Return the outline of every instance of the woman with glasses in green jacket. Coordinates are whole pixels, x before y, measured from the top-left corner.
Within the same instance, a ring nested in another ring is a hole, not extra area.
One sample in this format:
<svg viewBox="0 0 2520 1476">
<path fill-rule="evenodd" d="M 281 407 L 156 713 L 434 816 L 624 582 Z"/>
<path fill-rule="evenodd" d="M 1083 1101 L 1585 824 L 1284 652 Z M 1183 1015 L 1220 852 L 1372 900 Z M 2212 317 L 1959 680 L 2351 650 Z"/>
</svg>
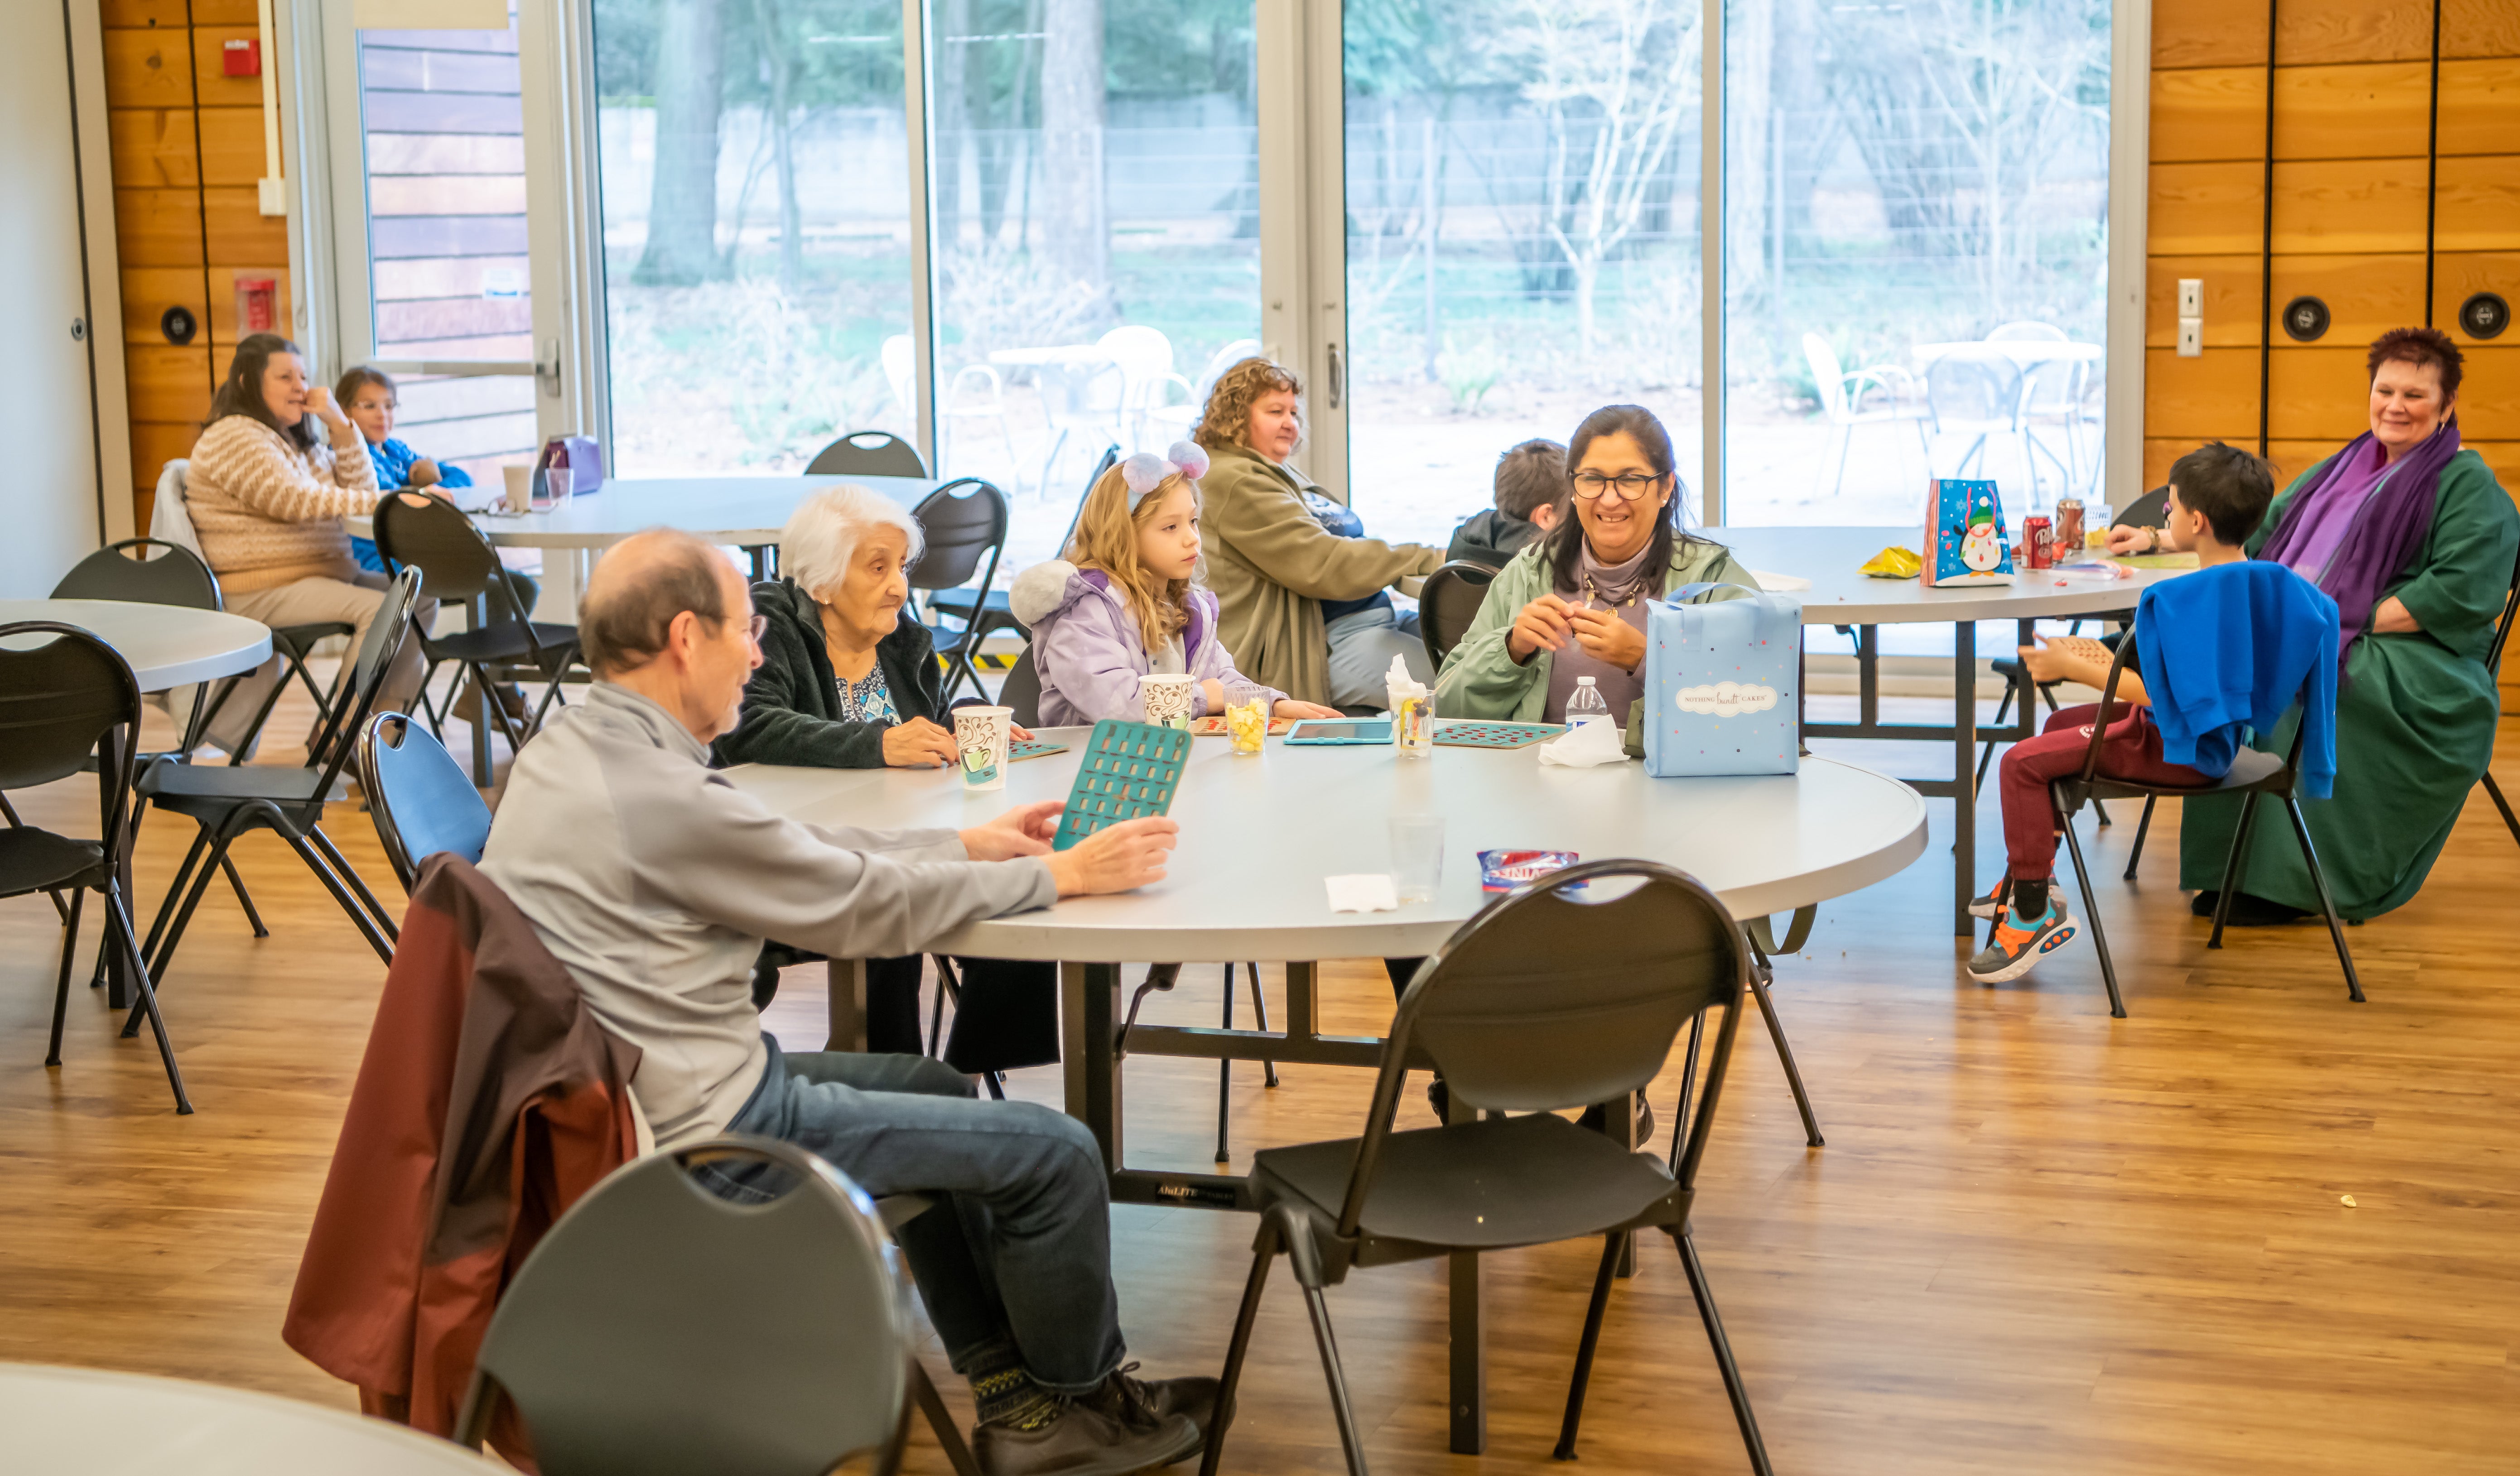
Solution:
<svg viewBox="0 0 2520 1476">
<path fill-rule="evenodd" d="M 1593 678 L 1614 721 L 1624 723 L 1644 683 L 1646 604 L 1685 584 L 1711 583 L 1758 589 L 1755 579 L 1722 545 L 1682 532 L 1677 525 L 1678 481 L 1668 433 L 1649 410 L 1615 404 L 1591 413 L 1571 437 L 1567 454 L 1575 515 L 1522 549 L 1493 579 L 1478 616 L 1443 662 L 1434 691 L 1439 716 L 1557 723 L 1581 677 Z"/>
</svg>

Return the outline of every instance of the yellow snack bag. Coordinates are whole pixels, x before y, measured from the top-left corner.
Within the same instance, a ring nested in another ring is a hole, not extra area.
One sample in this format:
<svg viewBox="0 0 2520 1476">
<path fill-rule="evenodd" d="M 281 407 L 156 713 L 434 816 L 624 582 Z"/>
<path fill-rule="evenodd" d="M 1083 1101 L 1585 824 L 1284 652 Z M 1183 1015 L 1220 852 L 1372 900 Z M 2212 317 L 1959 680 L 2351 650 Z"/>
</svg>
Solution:
<svg viewBox="0 0 2520 1476">
<path fill-rule="evenodd" d="M 1916 577 L 1922 568 L 1920 555 L 1900 546 L 1889 546 L 1861 566 L 1861 571 L 1871 577 L 1887 579 L 1905 579 Z"/>
</svg>

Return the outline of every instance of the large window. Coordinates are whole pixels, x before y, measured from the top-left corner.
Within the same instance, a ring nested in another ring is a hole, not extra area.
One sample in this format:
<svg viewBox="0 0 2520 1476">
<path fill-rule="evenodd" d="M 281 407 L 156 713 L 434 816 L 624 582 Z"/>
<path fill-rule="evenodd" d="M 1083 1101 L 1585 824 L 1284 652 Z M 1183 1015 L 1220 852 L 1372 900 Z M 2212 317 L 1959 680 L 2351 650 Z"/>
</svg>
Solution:
<svg viewBox="0 0 2520 1476">
<path fill-rule="evenodd" d="M 599 0 L 593 5 L 604 284 L 614 472 L 632 476 L 720 472 L 796 472 L 841 430 L 912 430 L 910 221 L 900 7 L 896 0 Z"/>
<path fill-rule="evenodd" d="M 1751 0 L 1729 11 L 1726 36 L 1725 256 L 1727 520 L 1747 523 L 1903 523 L 1914 521 L 1927 473 L 1996 478 L 2013 514 L 2098 490 L 2108 208 L 2109 0 L 1910 0 L 1891 6 Z"/>
<path fill-rule="evenodd" d="M 1008 559 L 1016 569 L 1056 555 L 1091 470 L 1105 449 L 1159 449 L 1188 434 L 1199 394 L 1225 358 L 1256 351 L 1260 310 L 1252 0 L 941 0 L 934 6 L 937 434 L 946 472 L 991 476 L 1016 500 Z"/>
<path fill-rule="evenodd" d="M 1697 0 L 1352 0 L 1345 8 L 1347 313 L 1356 376 L 1349 420 L 1351 500 L 1376 536 L 1444 545 L 1459 521 L 1490 503 L 1497 456 L 1532 436 L 1564 441 L 1585 413 L 1606 401 L 1643 402 L 1665 419 L 1688 481 L 1699 462 L 1700 290 L 1697 244 L 1701 36 Z"/>
</svg>

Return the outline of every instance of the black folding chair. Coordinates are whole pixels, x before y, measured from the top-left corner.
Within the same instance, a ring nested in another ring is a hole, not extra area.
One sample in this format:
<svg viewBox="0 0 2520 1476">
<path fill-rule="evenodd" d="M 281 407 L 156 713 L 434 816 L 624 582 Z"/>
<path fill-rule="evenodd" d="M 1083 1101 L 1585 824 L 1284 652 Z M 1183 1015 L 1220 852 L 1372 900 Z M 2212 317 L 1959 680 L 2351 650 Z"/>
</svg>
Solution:
<svg viewBox="0 0 2520 1476">
<path fill-rule="evenodd" d="M 270 829 L 288 843 L 330 893 L 382 960 L 390 962 L 397 924 L 321 827 L 326 803 L 340 797 L 339 781 L 353 757 L 359 732 L 372 710 L 412 617 L 421 575 L 407 567 L 392 577 L 355 659 L 345 701 L 327 720 L 304 768 L 250 767 L 217 768 L 158 761 L 141 776 L 138 790 L 153 806 L 194 819 L 198 832 L 161 905 L 145 947 L 152 972 L 161 982 L 212 873 L 238 837 L 254 829 Z M 136 1009 L 123 1034 L 137 1030 Z"/>
<path fill-rule="evenodd" d="M 957 641 L 950 654 L 940 652 L 946 664 L 943 695 L 949 702 L 965 681 L 985 700 L 987 693 L 978 677 L 974 658 L 987 622 L 968 613 L 973 608 L 983 609 L 1003 553 L 1010 523 L 1010 508 L 1004 493 L 984 479 L 966 477 L 943 484 L 912 510 L 923 532 L 924 549 L 906 573 L 912 591 L 963 590 L 977 570 L 980 576 L 976 589 L 963 592 L 971 598 L 958 633 L 945 631 L 930 621 L 931 632 Z"/>
<path fill-rule="evenodd" d="M 1694 1185 L 1739 1027 L 1750 969 L 1749 943 L 1720 902 L 1696 879 L 1660 863 L 1610 859 L 1570 868 L 1514 890 L 1471 918 L 1418 973 L 1400 1002 L 1362 1137 L 1258 1152 L 1248 1186 L 1261 1223 L 1201 1471 L 1215 1476 L 1266 1279 L 1277 1256 L 1285 1253 L 1303 1289 L 1350 1472 L 1363 1476 L 1366 1461 L 1323 1291 L 1355 1269 L 1601 1235 L 1604 1243 L 1554 1454 L 1572 1460 L 1587 1382 L 1614 1273 L 1634 1231 L 1657 1229 L 1672 1238 L 1688 1276 L 1755 1471 L 1772 1470 L 1688 1228 Z M 1664 1065 L 1682 1026 L 1691 1029 L 1688 1076 L 1692 1076 L 1706 1010 L 1724 1009 L 1693 1124 L 1685 1091 L 1668 1160 L 1631 1149 L 1629 1104 Z M 1411 1064 L 1432 1064 L 1449 1086 L 1451 1125 L 1395 1133 L 1392 1120 Z M 1606 1102 L 1619 1138 L 1586 1129 L 1554 1113 Z"/>
<path fill-rule="evenodd" d="M 84 898 L 91 889 L 104 895 L 108 917 L 100 951 L 121 948 L 136 989 L 135 1018 L 145 1015 L 153 1030 L 180 1115 L 192 1112 L 120 885 L 121 869 L 134 828 L 129 814 L 142 703 L 129 664 L 98 637 L 67 623 L 36 621 L 0 626 L 0 790 L 43 785 L 78 773 L 92 761 L 99 778 L 100 840 L 85 840 L 17 824 L 0 832 L 0 898 L 69 891 L 46 1065 L 59 1066 L 72 962 Z"/>
<path fill-rule="evenodd" d="M 453 1438 L 477 1449 L 502 1399 L 514 1404 L 546 1476 L 804 1476 L 872 1451 L 878 1471 L 897 1469 L 915 1401 L 960 1474 L 977 1470 L 955 1423 L 916 1358 L 908 1301 L 885 1231 L 932 1206 L 917 1195 L 874 1203 L 824 1160 L 783 1141 L 725 1136 L 642 1159 L 613 1173 L 569 1209 L 536 1246 L 502 1296 L 481 1347 Z M 782 1194 L 766 1203 L 733 1203 L 692 1171 L 743 1176 L 747 1186 Z"/>
<path fill-rule="evenodd" d="M 403 713 L 378 713 L 361 732 L 356 754 L 359 778 L 387 863 L 407 894 L 415 883 L 421 862 L 439 852 L 451 852 L 477 866 L 486 844 L 493 815 L 476 787 L 445 747 Z"/>
<path fill-rule="evenodd" d="M 2508 593 L 2487 659 L 2489 670 L 2498 679 L 2499 668 L 2514 623 L 2515 611 L 2520 611 L 2520 566 L 2516 566 L 2511 587 Z M 2506 799 L 2492 771 L 2490 761 L 2481 782 L 2516 841 L 2520 841 L 2520 818 Z"/>
<path fill-rule="evenodd" d="M 2364 1001 L 2346 939 L 2295 791 L 2304 730 L 2297 727 L 2289 752 L 2282 758 L 2252 748 L 2241 748 L 2228 773 L 2210 784 L 2190 786 L 2151 784 L 2100 775 L 2097 764 L 2116 706 L 2115 688 L 2136 644 L 2132 628 L 2120 643 L 2103 687 L 2081 773 L 2048 785 L 2076 872 L 2086 919 L 2091 928 L 2114 1018 L 2126 1015 L 2088 869 L 2072 820 L 2082 803 L 2102 798 L 2142 796 L 2149 803 L 2160 796 L 2190 798 L 2220 794 L 2241 794 L 2241 807 L 2228 856 L 2208 948 L 2220 949 L 2229 911 L 2244 868 L 2256 809 L 2263 796 L 2281 802 L 2302 848 L 2354 1003 Z M 1999 888 L 1999 913 L 2009 896 L 2010 878 Z"/>
<path fill-rule="evenodd" d="M 171 542 L 147 537 L 114 542 L 81 559 L 53 589 L 52 598 L 142 603 L 223 611 L 223 599 L 215 575 L 194 551 Z M 230 678 L 195 690 L 173 756 L 179 761 L 189 761 L 212 719 L 239 684 Z M 232 862 L 222 862 L 222 870 L 256 937 L 269 934 Z M 249 751 L 283 687 L 277 683 L 260 708 L 239 752 Z M 4 795 L 0 795 L 0 812 L 13 827 L 19 820 Z M 134 762 L 142 768 L 156 760 L 157 753 L 141 753 Z M 96 981 L 104 980 L 104 952 L 100 951 Z M 130 812 L 135 825 L 146 809 L 135 805 Z M 230 763 L 237 763 L 241 754 L 230 754 Z"/>
<path fill-rule="evenodd" d="M 930 472 L 915 445 L 894 434 L 877 429 L 844 433 L 816 454 L 805 470 L 807 475 L 849 475 L 925 478 Z"/>
<path fill-rule="evenodd" d="M 559 697 L 562 679 L 580 656 L 575 626 L 531 620 L 497 555 L 469 516 L 442 498 L 405 491 L 380 499 L 373 520 L 374 539 L 388 568 L 414 567 L 422 573 L 422 594 L 444 603 L 463 602 L 472 611 L 466 630 L 441 636 L 419 633 L 426 663 L 419 701 L 442 742 L 442 713 L 430 709 L 426 691 L 438 666 L 452 660 L 471 676 L 478 704 L 516 752 Z M 547 680 L 544 692 L 521 733 L 492 690 L 498 682 L 519 667 Z M 487 783 L 487 743 L 480 740 L 482 713 L 475 713 L 475 781 Z"/>
<path fill-rule="evenodd" d="M 1002 590 L 979 591 L 961 588 L 931 591 L 924 602 L 931 613 L 978 625 L 977 639 L 984 640 L 996 629 L 1012 629 L 1029 638 L 1029 630 L 1012 611 L 1009 593 Z M 1119 459 L 1116 448 L 1107 448 L 1087 479 L 1068 526 L 1057 547 L 1057 557 L 1065 558 L 1085 502 L 1095 483 Z"/>
<path fill-rule="evenodd" d="M 1449 651 L 1457 646 L 1478 614 L 1496 571 L 1485 564 L 1465 559 L 1450 560 L 1426 577 L 1418 598 L 1421 642 L 1431 664 L 1439 669 Z"/>
</svg>

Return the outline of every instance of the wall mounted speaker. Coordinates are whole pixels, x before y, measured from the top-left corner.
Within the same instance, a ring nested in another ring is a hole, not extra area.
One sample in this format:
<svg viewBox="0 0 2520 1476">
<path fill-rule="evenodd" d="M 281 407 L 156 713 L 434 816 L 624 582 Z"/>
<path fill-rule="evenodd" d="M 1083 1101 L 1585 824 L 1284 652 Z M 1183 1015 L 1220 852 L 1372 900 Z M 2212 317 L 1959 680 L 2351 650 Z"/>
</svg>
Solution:
<svg viewBox="0 0 2520 1476">
<path fill-rule="evenodd" d="M 2503 296 L 2490 291 L 2481 291 L 2471 295 L 2462 303 L 2458 312 L 2459 328 L 2470 336 L 2481 339 L 2491 339 L 2499 335 L 2510 325 L 2511 309 Z"/>
<path fill-rule="evenodd" d="M 161 333 L 169 343 L 179 346 L 187 345 L 196 335 L 199 327 L 195 316 L 185 305 L 177 304 L 168 307 L 161 315 L 159 322 Z"/>
<path fill-rule="evenodd" d="M 2297 341 L 2308 342 L 2318 340 L 2327 332 L 2331 322 L 2330 311 L 2323 301 L 2314 295 L 2300 295 L 2288 302 L 2282 310 L 2279 321 L 2287 335 Z"/>
</svg>

